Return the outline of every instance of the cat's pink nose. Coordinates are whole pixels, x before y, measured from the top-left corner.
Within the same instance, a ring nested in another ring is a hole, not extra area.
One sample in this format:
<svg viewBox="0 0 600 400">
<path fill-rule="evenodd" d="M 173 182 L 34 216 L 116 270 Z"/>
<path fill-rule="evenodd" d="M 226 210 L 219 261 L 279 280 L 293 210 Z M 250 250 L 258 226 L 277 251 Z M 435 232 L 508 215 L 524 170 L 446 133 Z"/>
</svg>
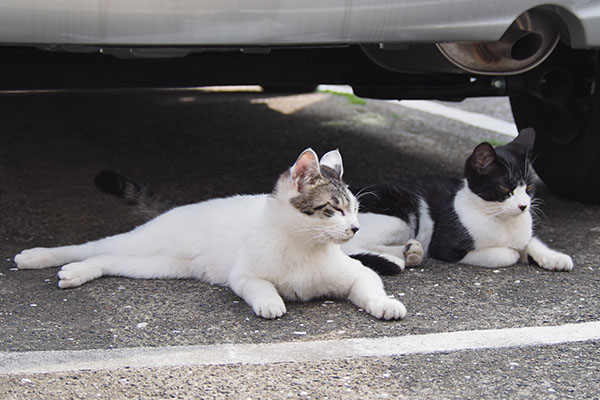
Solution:
<svg viewBox="0 0 600 400">
<path fill-rule="evenodd" d="M 526 210 L 528 206 L 526 205 L 519 205 L 520 206 L 518 206 L 520 210 L 521 208 L 521 211 L 525 211 Z"/>
</svg>

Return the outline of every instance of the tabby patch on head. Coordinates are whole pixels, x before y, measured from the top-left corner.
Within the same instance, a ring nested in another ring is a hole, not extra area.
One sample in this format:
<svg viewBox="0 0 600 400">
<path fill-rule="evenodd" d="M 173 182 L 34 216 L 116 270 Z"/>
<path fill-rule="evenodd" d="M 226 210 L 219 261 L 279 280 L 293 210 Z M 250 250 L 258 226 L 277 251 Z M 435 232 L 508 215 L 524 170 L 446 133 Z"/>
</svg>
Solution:
<svg viewBox="0 0 600 400">
<path fill-rule="evenodd" d="M 301 212 L 307 215 L 312 215 L 328 218 L 334 216 L 337 212 L 343 215 L 356 212 L 352 210 L 356 207 L 356 200 L 352 199 L 346 186 L 342 181 L 334 177 L 331 169 L 326 167 L 321 169 L 323 176 L 316 179 L 314 183 L 306 185 L 302 191 L 296 196 L 290 199 L 291 204 Z"/>
<path fill-rule="evenodd" d="M 315 153 L 310 148 L 300 155 L 298 160 L 291 170 L 292 178 L 296 184 L 297 195 L 290 199 L 290 203 L 303 214 L 328 218 L 333 217 L 336 213 L 343 216 L 355 214 L 358 205 L 356 200 L 342 180 L 343 166 L 340 153 L 336 150 L 326 153 L 319 162 Z"/>
<path fill-rule="evenodd" d="M 286 174 L 281 177 L 279 187 L 286 190 L 287 195 L 279 197 L 290 205 L 293 210 L 298 211 L 300 216 L 307 217 L 297 221 L 296 227 L 306 236 L 306 232 L 312 232 L 312 238 L 318 241 L 330 243 L 342 243 L 353 237 L 359 229 L 358 214 L 358 202 L 342 180 L 343 170 L 340 152 L 336 150 L 326 153 L 319 161 L 315 152 L 308 148 L 300 156 L 296 162 Z"/>
</svg>

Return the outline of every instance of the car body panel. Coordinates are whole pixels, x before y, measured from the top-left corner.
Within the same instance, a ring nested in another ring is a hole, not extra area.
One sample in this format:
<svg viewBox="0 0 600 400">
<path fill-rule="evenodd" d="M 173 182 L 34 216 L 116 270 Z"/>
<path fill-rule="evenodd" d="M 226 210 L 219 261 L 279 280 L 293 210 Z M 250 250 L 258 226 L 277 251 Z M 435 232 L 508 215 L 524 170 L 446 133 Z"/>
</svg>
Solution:
<svg viewBox="0 0 600 400">
<path fill-rule="evenodd" d="M 130 46 L 159 45 L 209 46 L 312 45 L 392 42 L 489 41 L 497 40 L 511 23 L 524 11 L 549 4 L 543 1 L 523 0 L 482 1 L 478 0 L 267 0 L 260 1 L 214 0 L 0 0 L 0 45 L 101 45 Z M 600 47 L 600 0 L 556 0 L 549 9 L 560 15 L 568 26 L 573 47 Z"/>
</svg>

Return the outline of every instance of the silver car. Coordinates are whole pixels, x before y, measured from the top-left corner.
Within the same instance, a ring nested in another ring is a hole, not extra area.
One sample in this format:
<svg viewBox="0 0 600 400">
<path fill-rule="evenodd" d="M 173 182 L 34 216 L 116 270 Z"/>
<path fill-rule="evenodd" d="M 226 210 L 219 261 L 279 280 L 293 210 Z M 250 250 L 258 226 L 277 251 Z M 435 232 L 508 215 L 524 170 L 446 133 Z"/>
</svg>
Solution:
<svg viewBox="0 0 600 400">
<path fill-rule="evenodd" d="M 310 90 L 320 83 L 350 84 L 358 96 L 375 98 L 459 100 L 479 96 L 510 96 L 517 126 L 537 129 L 535 169 L 551 189 L 568 197 L 600 204 L 600 95 L 597 87 L 600 77 L 600 0 L 554 0 L 550 6 L 545 0 L 270 0 L 254 1 L 228 0 L 54 0 L 0 0 L 0 49 L 2 56 L 0 88 L 4 90 L 66 88 L 130 87 L 178 87 L 221 84 L 258 84 L 268 89 L 292 91 Z"/>
</svg>

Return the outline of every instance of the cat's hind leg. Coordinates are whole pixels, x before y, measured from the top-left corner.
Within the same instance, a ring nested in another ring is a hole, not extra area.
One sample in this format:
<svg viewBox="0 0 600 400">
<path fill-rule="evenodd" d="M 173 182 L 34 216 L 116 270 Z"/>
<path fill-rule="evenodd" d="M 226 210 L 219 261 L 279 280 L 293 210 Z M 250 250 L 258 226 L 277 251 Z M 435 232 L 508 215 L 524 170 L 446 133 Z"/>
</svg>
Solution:
<svg viewBox="0 0 600 400">
<path fill-rule="evenodd" d="M 378 253 L 383 256 L 392 257 L 396 260 L 401 260 L 403 265 L 409 267 L 417 266 L 422 262 L 424 253 L 423 247 L 421 245 L 416 239 L 409 239 L 405 245 L 375 245 L 368 248 L 370 251 Z"/>
<path fill-rule="evenodd" d="M 350 256 L 360 261 L 365 265 L 379 273 L 385 275 L 393 275 L 402 272 L 407 267 L 413 267 L 418 265 L 423 261 L 424 251 L 420 243 L 414 239 L 410 239 L 405 245 L 394 246 L 384 245 L 371 246 L 364 249 L 356 249 L 354 253 Z"/>
<path fill-rule="evenodd" d="M 24 250 L 15 256 L 14 261 L 19 269 L 39 269 L 63 265 L 71 262 L 80 261 L 94 255 L 93 246 L 90 242 L 85 244 L 48 248 L 41 247 Z"/>
<path fill-rule="evenodd" d="M 414 239 L 410 239 L 404 246 L 404 250 L 403 253 L 405 261 L 407 267 L 412 267 L 420 265 L 423 259 L 424 255 L 424 250 L 420 242 Z"/>
<path fill-rule="evenodd" d="M 359 213 L 359 220 L 361 227 L 356 236 L 341 246 L 344 252 L 361 261 L 368 266 L 380 273 L 389 275 L 398 273 L 404 270 L 405 266 L 416 266 L 422 261 L 424 253 L 423 247 L 417 240 L 411 239 L 411 228 L 409 224 L 400 218 L 381 214 L 369 213 Z M 376 261 L 384 260 L 380 264 L 385 265 L 383 269 L 369 263 L 368 258 Z"/>
<path fill-rule="evenodd" d="M 151 236 L 152 232 L 147 229 L 141 229 L 139 228 L 132 231 L 81 244 L 48 248 L 41 247 L 24 250 L 14 257 L 14 261 L 19 269 L 39 269 L 60 266 L 74 262 L 82 261 L 98 255 L 121 254 L 144 254 L 148 252 L 149 243 L 158 241 Z"/>
<path fill-rule="evenodd" d="M 180 261 L 170 257 L 160 256 L 131 256 L 99 255 L 80 261 L 67 264 L 62 267 L 58 274 L 59 281 L 58 286 L 63 289 L 82 285 L 84 283 L 102 276 L 117 276 L 141 279 L 192 278 L 192 273 L 190 269 Z"/>
<path fill-rule="evenodd" d="M 404 270 L 405 264 L 404 260 L 393 256 L 370 251 L 362 251 L 355 254 L 351 254 L 350 257 L 361 262 L 365 266 L 371 269 L 381 275 L 394 275 L 398 274 Z"/>
</svg>

